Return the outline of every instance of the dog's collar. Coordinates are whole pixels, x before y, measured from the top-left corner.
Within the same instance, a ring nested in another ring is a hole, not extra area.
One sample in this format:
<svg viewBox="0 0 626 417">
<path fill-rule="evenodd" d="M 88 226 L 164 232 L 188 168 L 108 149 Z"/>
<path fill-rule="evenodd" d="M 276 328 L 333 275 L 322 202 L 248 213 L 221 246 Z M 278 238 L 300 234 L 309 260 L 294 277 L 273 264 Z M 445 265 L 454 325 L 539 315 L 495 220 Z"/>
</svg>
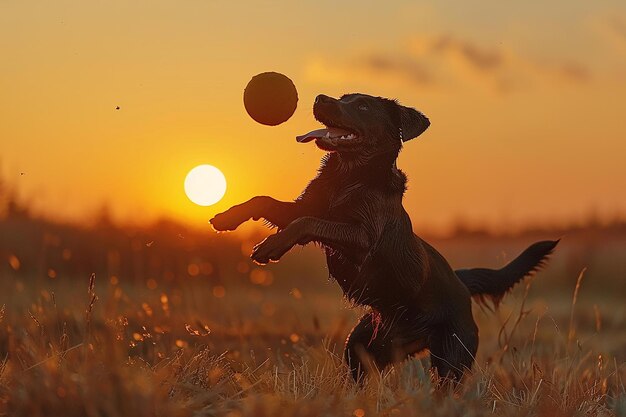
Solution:
<svg viewBox="0 0 626 417">
<path fill-rule="evenodd" d="M 403 141 L 404 143 L 403 132 L 402 127 L 399 127 L 399 137 L 402 143 Z"/>
</svg>

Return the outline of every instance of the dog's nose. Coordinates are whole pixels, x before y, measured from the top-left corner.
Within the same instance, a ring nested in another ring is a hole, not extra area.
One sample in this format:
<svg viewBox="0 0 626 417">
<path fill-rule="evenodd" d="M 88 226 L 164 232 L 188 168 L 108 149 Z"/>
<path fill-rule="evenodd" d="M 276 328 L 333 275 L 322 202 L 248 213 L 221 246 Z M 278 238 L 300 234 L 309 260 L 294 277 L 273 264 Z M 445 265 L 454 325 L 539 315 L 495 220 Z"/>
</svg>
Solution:
<svg viewBox="0 0 626 417">
<path fill-rule="evenodd" d="M 331 97 L 321 94 L 316 97 L 314 104 L 318 104 L 331 101 L 332 99 Z"/>
</svg>

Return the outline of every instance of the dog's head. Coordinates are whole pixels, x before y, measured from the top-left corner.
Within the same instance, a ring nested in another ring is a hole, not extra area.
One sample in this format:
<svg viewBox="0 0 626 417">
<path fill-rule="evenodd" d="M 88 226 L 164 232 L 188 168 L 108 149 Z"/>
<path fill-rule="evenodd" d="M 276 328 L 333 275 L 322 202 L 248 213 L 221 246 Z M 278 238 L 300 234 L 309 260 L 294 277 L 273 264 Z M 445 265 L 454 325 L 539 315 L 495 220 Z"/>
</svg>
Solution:
<svg viewBox="0 0 626 417">
<path fill-rule="evenodd" d="M 428 118 L 415 109 L 403 106 L 394 100 L 357 93 L 344 95 L 339 99 L 321 95 L 317 96 L 313 109 L 315 118 L 327 127 L 323 129 L 319 129 L 297 137 L 297 142 L 307 142 L 315 140 L 318 147 L 327 151 L 357 156 L 396 153 L 401 149 L 401 144 L 422 134 L 430 124 Z"/>
</svg>

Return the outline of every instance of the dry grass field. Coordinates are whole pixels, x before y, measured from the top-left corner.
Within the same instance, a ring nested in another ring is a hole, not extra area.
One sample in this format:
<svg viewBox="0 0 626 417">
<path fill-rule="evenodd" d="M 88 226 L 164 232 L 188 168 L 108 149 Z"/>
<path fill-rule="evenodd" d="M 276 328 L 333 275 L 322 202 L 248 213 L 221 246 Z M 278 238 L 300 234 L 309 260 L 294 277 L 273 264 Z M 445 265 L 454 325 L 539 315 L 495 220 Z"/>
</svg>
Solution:
<svg viewBox="0 0 626 417">
<path fill-rule="evenodd" d="M 606 230 L 567 233 L 546 270 L 515 288 L 495 313 L 474 308 L 482 338 L 473 371 L 457 389 L 437 390 L 430 376 L 428 358 L 416 358 L 372 376 L 363 388 L 352 383 L 341 360 L 343 340 L 362 311 L 343 302 L 338 286 L 328 280 L 322 255 L 315 247 L 294 250 L 281 262 L 262 269 L 249 261 L 246 255 L 256 238 L 179 230 L 174 224 L 164 224 L 149 230 L 126 231 L 113 226 L 87 230 L 24 218 L 4 219 L 0 224 L 0 414 L 10 416 L 450 416 L 496 415 L 517 416 L 625 416 L 626 408 L 624 381 L 626 374 L 625 239 L 623 233 Z M 470 235 L 433 241 L 455 266 L 496 266 L 511 258 L 528 243 L 541 235 L 511 238 Z"/>
</svg>

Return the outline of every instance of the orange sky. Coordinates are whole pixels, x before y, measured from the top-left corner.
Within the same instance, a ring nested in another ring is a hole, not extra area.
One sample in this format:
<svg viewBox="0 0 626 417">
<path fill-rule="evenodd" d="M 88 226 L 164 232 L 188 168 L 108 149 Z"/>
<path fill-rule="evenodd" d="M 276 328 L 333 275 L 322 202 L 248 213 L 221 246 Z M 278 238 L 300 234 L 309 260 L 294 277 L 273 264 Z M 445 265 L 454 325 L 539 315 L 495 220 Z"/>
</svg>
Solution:
<svg viewBox="0 0 626 417">
<path fill-rule="evenodd" d="M 0 170 L 40 212 L 65 219 L 86 220 L 106 201 L 120 220 L 149 220 L 165 214 L 201 226 L 215 213 L 259 193 L 283 199 L 295 198 L 314 174 L 322 153 L 312 145 L 296 144 L 294 136 L 317 127 L 310 111 L 314 95 L 359 92 L 398 98 L 402 103 L 417 107 L 429 116 L 433 125 L 420 139 L 407 143 L 398 163 L 410 178 L 405 204 L 417 228 L 442 229 L 458 217 L 499 227 L 514 227 L 531 222 L 563 222 L 582 218 L 593 209 L 603 217 L 626 212 L 626 5 L 622 1 L 482 2 L 478 5 L 460 1 L 398 2 L 360 1 L 271 2 L 161 1 L 0 1 Z M 273 69 L 291 77 L 299 90 L 300 102 L 294 117 L 278 128 L 258 125 L 247 116 L 242 104 L 242 90 L 252 75 Z M 196 206 L 184 196 L 183 181 L 188 170 L 201 163 L 213 164 L 225 173 L 229 186 L 223 201 L 207 209 Z"/>
</svg>

